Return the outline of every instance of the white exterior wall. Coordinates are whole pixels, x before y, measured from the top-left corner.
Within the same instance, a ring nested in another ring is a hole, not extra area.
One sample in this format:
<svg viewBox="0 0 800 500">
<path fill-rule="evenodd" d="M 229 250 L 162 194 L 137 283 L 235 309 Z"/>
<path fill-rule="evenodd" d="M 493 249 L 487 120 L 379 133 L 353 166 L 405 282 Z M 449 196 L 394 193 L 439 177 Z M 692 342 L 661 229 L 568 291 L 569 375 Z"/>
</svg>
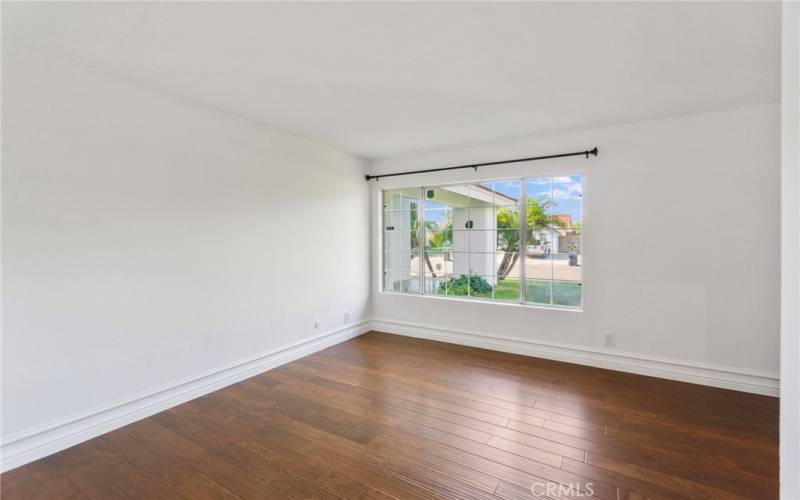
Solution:
<svg viewBox="0 0 800 500">
<path fill-rule="evenodd" d="M 495 236 L 493 232 L 484 230 L 462 231 L 453 230 L 453 245 L 454 259 L 453 270 L 455 276 L 472 274 L 482 276 L 487 281 L 494 284 L 495 260 L 493 253 L 495 246 Z M 494 224 L 494 217 L 492 207 L 488 204 L 486 209 L 479 209 L 461 208 L 453 209 L 453 223 L 454 229 L 464 229 L 467 221 L 472 220 L 475 228 L 492 228 Z"/>
</svg>

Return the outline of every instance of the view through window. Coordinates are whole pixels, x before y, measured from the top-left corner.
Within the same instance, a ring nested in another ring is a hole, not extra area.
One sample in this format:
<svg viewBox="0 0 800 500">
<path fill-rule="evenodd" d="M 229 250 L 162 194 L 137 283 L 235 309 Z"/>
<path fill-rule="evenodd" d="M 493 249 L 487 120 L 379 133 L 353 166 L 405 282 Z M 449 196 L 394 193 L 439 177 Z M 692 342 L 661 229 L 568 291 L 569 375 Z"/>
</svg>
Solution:
<svg viewBox="0 0 800 500">
<path fill-rule="evenodd" d="M 387 291 L 578 308 L 582 307 L 582 179 L 580 175 L 572 175 L 489 181 L 467 184 L 422 187 L 383 191 L 383 290 Z"/>
</svg>

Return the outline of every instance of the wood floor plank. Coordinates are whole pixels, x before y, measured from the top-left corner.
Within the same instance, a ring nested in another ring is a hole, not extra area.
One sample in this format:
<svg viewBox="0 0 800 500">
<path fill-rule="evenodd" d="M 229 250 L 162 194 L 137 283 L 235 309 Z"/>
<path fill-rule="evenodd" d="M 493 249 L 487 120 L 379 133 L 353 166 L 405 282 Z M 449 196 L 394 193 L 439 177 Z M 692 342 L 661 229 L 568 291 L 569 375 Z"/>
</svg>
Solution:
<svg viewBox="0 0 800 500">
<path fill-rule="evenodd" d="M 280 434 L 286 431 L 290 433 L 292 438 L 309 435 L 315 435 L 314 443 L 303 444 L 299 451 L 308 455 L 314 455 L 338 468 L 356 473 L 358 477 L 363 478 L 372 486 L 400 499 L 425 499 L 434 496 L 430 490 L 415 483 L 408 481 L 393 470 L 382 457 L 363 449 L 359 453 L 345 452 L 338 446 L 335 440 L 330 440 L 331 435 L 327 434 L 318 435 L 316 430 L 308 428 L 306 424 L 289 419 L 282 415 L 271 415 L 264 419 L 268 429 L 275 434 Z"/>
<path fill-rule="evenodd" d="M 377 442 L 370 443 L 370 450 L 382 457 L 388 462 L 395 458 L 399 457 L 405 460 L 447 476 L 488 493 L 495 493 L 499 480 L 491 475 L 465 467 L 456 463 L 420 451 L 412 447 L 401 443 L 391 441 Z"/>
<path fill-rule="evenodd" d="M 276 492 L 281 491 L 270 482 L 254 477 L 235 465 L 225 460 L 211 450 L 203 447 L 170 430 L 159 423 L 164 420 L 143 420 L 141 430 L 146 436 L 153 449 L 179 457 L 184 462 L 199 472 L 194 477 L 202 476 L 202 483 L 207 479 L 224 486 L 233 493 L 243 498 L 251 498 L 269 491 Z M 184 483 L 193 481 L 191 477 Z"/>
<path fill-rule="evenodd" d="M 202 474 L 198 474 L 189 480 L 177 486 L 175 490 L 177 496 L 185 500 L 241 500 L 241 498 L 226 488 Z M 115 497 L 105 497 L 109 499 Z"/>
<path fill-rule="evenodd" d="M 293 379 L 314 383 L 357 396 L 373 399 L 378 404 L 389 406 L 396 410 L 404 410 L 433 417 L 466 427 L 487 433 L 491 433 L 507 424 L 508 419 L 500 418 L 493 423 L 480 419 L 431 406 L 431 399 L 422 398 L 416 395 L 398 394 L 392 391 L 385 391 L 385 386 L 369 387 L 362 385 L 356 385 L 350 382 L 343 382 L 338 378 L 331 377 L 330 372 L 322 371 L 298 364 L 294 364 L 283 367 Z"/>
<path fill-rule="evenodd" d="M 165 428 L 206 449 L 245 472 L 262 483 L 261 489 L 275 497 L 284 496 L 290 498 L 325 498 L 331 500 L 342 497 L 316 481 L 320 477 L 319 471 L 324 469 L 310 460 L 302 467 L 295 467 L 297 461 L 292 458 L 241 435 L 247 433 L 234 417 L 229 423 L 237 425 L 238 433 L 225 431 L 225 423 L 209 418 L 195 419 L 185 413 L 183 417 L 177 417 L 175 410 L 157 415 L 157 422 Z M 235 484 L 233 480 L 224 484 Z M 253 498 L 248 493 L 245 498 Z"/>
<path fill-rule="evenodd" d="M 450 398 L 444 399 L 438 398 L 424 390 L 417 388 L 412 385 L 401 385 L 392 380 L 384 378 L 377 378 L 371 373 L 364 373 L 351 366 L 339 364 L 328 365 L 326 360 L 314 358 L 312 359 L 307 358 L 297 361 L 297 365 L 314 367 L 321 371 L 329 371 L 336 380 L 347 380 L 352 383 L 370 387 L 378 387 L 405 398 L 435 408 L 441 409 L 491 423 L 496 425 L 505 426 L 508 421 L 509 417 L 497 414 L 495 408 L 473 403 L 468 400 L 454 400 Z M 538 418 L 538 423 L 544 420 Z"/>
<path fill-rule="evenodd" d="M 482 391 L 463 390 L 452 386 L 427 382 L 431 378 L 432 368 L 426 368 L 418 380 L 412 380 L 408 377 L 385 375 L 383 376 L 393 381 L 397 389 L 412 392 L 422 391 L 429 396 L 440 400 L 452 402 L 489 413 L 534 423 L 539 422 L 544 418 L 573 425 L 591 428 L 600 428 L 607 423 L 618 423 L 622 418 L 606 413 L 601 414 L 584 412 L 581 417 L 576 417 L 577 412 L 561 409 L 557 411 L 540 407 L 539 402 L 530 398 L 512 398 L 498 394 L 487 394 Z M 341 369 L 349 369 L 374 376 L 380 369 L 349 365 L 342 360 L 328 357 L 320 360 L 308 360 L 309 363 L 330 363 Z"/>
<path fill-rule="evenodd" d="M 655 470 L 660 470 L 679 477 L 692 478 L 706 484 L 725 484 L 725 489 L 759 497 L 759 489 L 751 489 L 751 485 L 763 483 L 766 478 L 741 466 L 717 450 L 677 448 L 664 441 L 659 441 L 653 444 L 642 439 L 635 441 L 628 441 L 611 438 L 607 436 L 593 436 L 592 440 L 582 439 L 548 429 L 511 421 L 510 426 L 521 431 L 571 445 L 597 455 L 637 464 Z M 505 437 L 523 443 L 525 439 L 513 434 Z M 583 462 L 583 456 L 572 456 L 568 457 Z M 685 460 L 686 454 L 691 454 L 692 460 Z"/>
<path fill-rule="evenodd" d="M 434 498 L 487 500 L 532 498 L 531 485 L 551 488 L 546 498 L 596 498 L 605 500 L 778 498 L 778 405 L 776 399 L 456 345 L 372 332 L 199 398 L 45 458 L 0 475 L 0 493 L 3 499 L 120 498 L 324 499 L 425 500 Z"/>
<path fill-rule="evenodd" d="M 171 485 L 150 474 L 146 470 L 142 470 L 128 462 L 121 454 L 117 452 L 112 443 L 116 439 L 116 435 L 112 433 L 98 437 L 90 441 L 78 445 L 95 463 L 102 464 L 103 469 L 119 484 L 131 492 L 135 498 L 146 498 L 156 500 L 167 499 L 171 498 L 170 493 L 172 489 Z"/>
<path fill-rule="evenodd" d="M 34 498 L 35 494 L 24 486 L 21 476 L 22 474 L 19 469 L 17 470 L 12 470 L 3 474 L 0 478 L 0 498 Z"/>
<path fill-rule="evenodd" d="M 329 384 L 319 385 L 320 381 L 316 379 L 313 383 L 287 378 L 286 385 L 275 390 L 279 392 L 285 392 L 300 397 L 308 395 L 315 396 L 326 405 L 334 408 L 338 411 L 348 412 L 355 416 L 362 416 L 373 421 L 378 419 L 384 423 L 392 425 L 403 425 L 404 421 L 415 423 L 464 437 L 484 444 L 490 440 L 491 434 L 458 424 L 450 420 L 445 420 L 422 413 L 417 413 L 386 402 L 353 394 L 342 385 L 338 386 L 334 389 L 329 389 Z"/>
<path fill-rule="evenodd" d="M 128 499 L 133 500 L 137 498 L 131 491 L 113 479 L 107 468 L 92 460 L 91 456 L 85 453 L 81 447 L 73 447 L 56 454 L 52 458 L 51 463 L 60 470 L 83 492 L 93 497 L 98 498 Z"/>
<path fill-rule="evenodd" d="M 266 472 L 274 484 L 284 484 L 287 478 L 274 477 L 276 467 L 281 467 L 307 481 L 317 484 L 321 477 L 318 472 L 309 471 L 308 464 L 320 469 L 327 468 L 337 473 L 333 480 L 340 483 L 349 478 L 364 478 L 363 485 L 396 498 L 425 498 L 429 495 L 419 495 L 406 484 L 400 484 L 381 472 L 383 461 L 368 457 L 365 449 L 353 442 L 280 415 L 263 414 L 258 419 L 246 419 L 246 415 L 230 416 L 224 421 L 206 413 L 194 415 L 187 411 L 180 412 L 180 417 L 174 415 L 178 411 L 172 410 L 158 416 L 159 422 L 181 433 L 192 433 L 187 436 L 233 461 L 245 460 L 241 466 L 262 477 Z M 358 493 L 358 498 L 378 498 L 382 496 L 354 489 L 350 493 Z M 288 457 L 286 449 L 303 454 L 301 458 Z M 236 431 L 224 432 L 219 425 L 231 425 Z M 322 481 L 322 485 L 332 491 L 338 489 Z M 275 456 L 275 449 L 280 446 L 282 451 Z M 286 462 L 291 458 L 295 462 Z"/>
<path fill-rule="evenodd" d="M 641 466 L 590 453 L 587 457 L 586 463 L 654 484 L 673 489 L 688 497 L 694 497 L 724 499 L 735 499 L 748 498 L 744 495 L 731 493 L 722 489 L 710 487 L 696 481 L 686 479 L 658 471 L 651 470 Z M 769 491 L 762 491 L 762 493 L 769 493 Z"/>
<path fill-rule="evenodd" d="M 376 440 L 389 439 L 415 447 L 421 451 L 491 475 L 499 479 L 507 481 L 522 487 L 528 487 L 534 482 L 549 481 L 566 485 L 583 485 L 594 480 L 549 465 L 495 449 L 478 450 L 455 446 L 440 442 L 425 436 L 420 436 L 396 429 L 384 436 L 378 436 Z M 609 484 L 596 482 L 597 487 L 601 492 L 601 498 L 613 499 L 616 495 L 614 487 Z"/>
<path fill-rule="evenodd" d="M 92 498 L 99 498 L 90 492 L 82 490 L 52 462 L 56 459 L 40 460 L 27 465 L 19 473 L 18 478 L 22 487 L 16 492 L 26 494 L 22 498 L 30 498 L 46 500 L 55 499 Z M 3 497 L 6 500 L 10 497 Z"/>
</svg>

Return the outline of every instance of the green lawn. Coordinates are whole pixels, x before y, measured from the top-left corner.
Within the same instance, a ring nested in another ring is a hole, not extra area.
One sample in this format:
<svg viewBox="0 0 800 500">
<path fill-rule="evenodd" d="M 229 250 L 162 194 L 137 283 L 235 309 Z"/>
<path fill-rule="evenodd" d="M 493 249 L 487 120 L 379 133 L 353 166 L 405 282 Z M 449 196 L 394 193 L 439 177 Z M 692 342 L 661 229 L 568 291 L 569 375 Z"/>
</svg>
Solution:
<svg viewBox="0 0 800 500">
<path fill-rule="evenodd" d="M 552 304 L 577 307 L 581 305 L 582 286 L 578 283 L 566 282 L 552 282 Z M 530 303 L 550 304 L 551 285 L 549 281 L 537 281 L 527 280 L 526 287 L 526 301 Z M 494 300 L 515 302 L 519 300 L 519 279 L 509 278 L 503 280 L 499 280 L 494 288 Z M 447 289 L 446 294 L 452 296 L 466 296 L 467 292 L 463 287 L 459 290 Z M 471 293 L 472 296 L 492 299 L 492 291 L 480 293 Z M 445 287 L 440 285 L 438 293 L 445 295 Z"/>
</svg>

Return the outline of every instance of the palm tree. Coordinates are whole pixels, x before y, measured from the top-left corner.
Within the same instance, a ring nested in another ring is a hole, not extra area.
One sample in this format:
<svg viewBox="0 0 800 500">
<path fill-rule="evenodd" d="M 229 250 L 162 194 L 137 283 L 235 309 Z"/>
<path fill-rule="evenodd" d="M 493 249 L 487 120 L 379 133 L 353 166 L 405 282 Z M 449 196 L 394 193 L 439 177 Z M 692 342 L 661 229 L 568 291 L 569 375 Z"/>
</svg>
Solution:
<svg viewBox="0 0 800 500">
<path fill-rule="evenodd" d="M 497 280 L 505 279 L 516 264 L 519 256 L 519 252 L 526 250 L 520 248 L 520 231 L 511 229 L 519 229 L 519 210 L 515 208 L 500 208 L 497 213 L 498 246 L 504 253 L 503 258 L 497 270 Z M 565 222 L 560 218 L 554 215 L 547 214 L 548 210 L 556 205 L 554 201 L 541 199 L 538 200 L 528 197 L 526 215 L 526 239 L 531 240 L 533 233 L 552 227 L 562 228 L 566 226 Z"/>
<path fill-rule="evenodd" d="M 424 254 L 424 259 L 427 267 L 433 278 L 437 277 L 428 253 L 428 248 L 439 248 L 447 246 L 448 242 L 452 241 L 452 220 L 448 214 L 444 225 L 441 229 L 436 221 L 425 221 L 424 225 L 427 239 Z M 412 247 L 420 248 L 419 242 L 422 241 L 421 227 L 418 223 L 418 219 L 415 212 L 411 212 L 411 240 Z"/>
</svg>

